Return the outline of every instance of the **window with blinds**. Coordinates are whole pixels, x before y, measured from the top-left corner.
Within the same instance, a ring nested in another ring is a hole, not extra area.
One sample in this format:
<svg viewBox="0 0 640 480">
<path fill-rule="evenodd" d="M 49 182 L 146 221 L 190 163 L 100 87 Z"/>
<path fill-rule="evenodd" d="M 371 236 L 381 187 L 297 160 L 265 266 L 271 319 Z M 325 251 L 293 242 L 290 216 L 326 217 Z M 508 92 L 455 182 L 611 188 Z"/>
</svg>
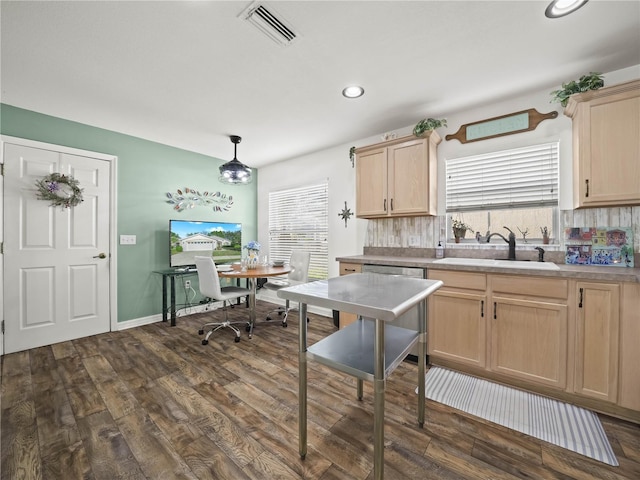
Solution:
<svg viewBox="0 0 640 480">
<path fill-rule="evenodd" d="M 556 142 L 448 160 L 446 164 L 446 212 L 461 212 L 495 209 L 558 206 L 558 171 L 559 143 Z"/>
<path fill-rule="evenodd" d="M 328 183 L 314 185 L 279 191 L 269 193 L 269 251 L 272 260 L 281 260 L 288 261 L 293 250 L 301 250 L 310 252 L 310 263 L 309 274 L 310 280 L 324 279 L 328 278 Z"/>
</svg>

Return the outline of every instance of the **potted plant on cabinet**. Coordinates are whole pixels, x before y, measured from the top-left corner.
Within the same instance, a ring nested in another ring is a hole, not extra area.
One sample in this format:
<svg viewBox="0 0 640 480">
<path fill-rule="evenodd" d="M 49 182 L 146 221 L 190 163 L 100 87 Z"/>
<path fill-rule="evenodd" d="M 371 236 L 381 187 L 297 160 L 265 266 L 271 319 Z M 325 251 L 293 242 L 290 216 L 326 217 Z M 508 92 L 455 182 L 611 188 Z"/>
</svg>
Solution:
<svg viewBox="0 0 640 480">
<path fill-rule="evenodd" d="M 454 234 L 455 242 L 460 244 L 460 239 L 466 238 L 465 237 L 467 229 L 473 233 L 474 231 L 470 226 L 459 219 L 452 219 L 452 229 Z"/>
<path fill-rule="evenodd" d="M 415 126 L 413 130 L 413 134 L 417 137 L 421 137 L 425 132 L 430 131 L 443 126 L 447 126 L 447 119 L 441 119 L 427 118 L 419 121 Z"/>
<path fill-rule="evenodd" d="M 592 90 L 596 90 L 602 88 L 604 85 L 603 74 L 596 72 L 591 72 L 588 74 L 583 76 L 577 81 L 574 80 L 567 83 L 562 83 L 562 88 L 551 92 L 552 98 L 551 102 L 555 102 L 559 103 L 566 108 L 569 97 L 574 94 Z"/>
</svg>

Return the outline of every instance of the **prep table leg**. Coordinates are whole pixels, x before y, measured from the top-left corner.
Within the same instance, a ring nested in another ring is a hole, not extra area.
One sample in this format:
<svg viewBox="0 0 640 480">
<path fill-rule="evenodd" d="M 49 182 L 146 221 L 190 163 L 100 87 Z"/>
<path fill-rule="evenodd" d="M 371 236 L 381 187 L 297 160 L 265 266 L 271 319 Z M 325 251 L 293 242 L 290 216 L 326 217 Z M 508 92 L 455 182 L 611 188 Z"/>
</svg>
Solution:
<svg viewBox="0 0 640 480">
<path fill-rule="evenodd" d="M 426 324 L 427 320 L 426 315 L 426 299 L 418 304 L 419 326 L 419 338 L 418 361 L 418 423 L 421 429 L 424 425 L 425 411 L 425 374 L 426 352 Z"/>
<path fill-rule="evenodd" d="M 375 324 L 374 357 L 374 480 L 382 480 L 384 476 L 384 417 L 385 395 L 385 380 L 384 376 L 385 354 L 384 348 L 385 342 L 384 327 L 384 321 L 376 319 Z"/>
<path fill-rule="evenodd" d="M 307 354 L 307 324 L 306 320 L 307 316 L 307 303 L 300 303 L 299 306 L 299 449 L 300 457 L 304 459 L 307 452 Z"/>
</svg>

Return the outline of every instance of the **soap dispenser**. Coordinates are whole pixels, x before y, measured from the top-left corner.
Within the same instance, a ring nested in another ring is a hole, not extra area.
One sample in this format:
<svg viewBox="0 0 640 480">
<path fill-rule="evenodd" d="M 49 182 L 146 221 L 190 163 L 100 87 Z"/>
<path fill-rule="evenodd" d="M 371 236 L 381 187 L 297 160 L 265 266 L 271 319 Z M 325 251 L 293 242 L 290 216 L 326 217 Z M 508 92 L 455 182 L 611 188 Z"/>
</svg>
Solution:
<svg viewBox="0 0 640 480">
<path fill-rule="evenodd" d="M 436 258 L 444 258 L 444 248 L 441 244 L 441 241 L 439 241 L 438 245 L 436 248 Z"/>
</svg>

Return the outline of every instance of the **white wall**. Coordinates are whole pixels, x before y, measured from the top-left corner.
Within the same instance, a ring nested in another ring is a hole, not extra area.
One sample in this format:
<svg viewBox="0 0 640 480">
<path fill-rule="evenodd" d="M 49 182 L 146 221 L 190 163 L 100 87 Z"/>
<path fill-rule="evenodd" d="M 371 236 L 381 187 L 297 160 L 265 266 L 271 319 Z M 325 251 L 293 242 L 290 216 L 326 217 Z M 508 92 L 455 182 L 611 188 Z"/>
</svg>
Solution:
<svg viewBox="0 0 640 480">
<path fill-rule="evenodd" d="M 268 255 L 268 196 L 270 192 L 327 181 L 329 186 L 329 277 L 338 276 L 338 266 L 335 257 L 361 253 L 366 226 L 366 220 L 355 219 L 355 171 L 349 158 L 349 150 L 352 145 L 342 145 L 296 159 L 282 162 L 259 169 L 257 194 L 258 204 L 258 240 Z M 346 202 L 353 215 L 347 222 L 347 228 L 339 214 L 344 208 Z M 371 140 L 372 144 L 378 140 Z"/>
<path fill-rule="evenodd" d="M 572 181 L 571 120 L 563 115 L 561 105 L 550 102 L 550 92 L 561 86 L 552 85 L 526 95 L 485 106 L 457 112 L 438 114 L 434 112 L 425 112 L 424 117 L 447 118 L 448 126 L 439 130 L 443 140 L 438 149 L 438 213 L 443 216 L 445 205 L 445 163 L 446 159 L 556 140 L 560 140 L 560 208 L 566 210 L 572 209 Z M 362 254 L 368 221 L 351 217 L 346 228 L 338 215 L 347 200 L 348 208 L 355 213 L 355 171 L 349 159 L 349 147 L 354 146 L 359 147 L 379 142 L 384 131 L 380 134 L 302 157 L 260 168 L 258 179 L 258 241 L 268 248 L 268 193 L 327 179 L 329 183 L 329 277 L 338 276 L 338 264 L 334 261 L 336 257 Z M 443 136 L 455 133 L 461 125 L 523 110 L 534 108 L 543 114 L 555 110 L 559 112 L 558 118 L 544 121 L 534 131 L 466 144 L 462 144 L 456 140 L 446 141 Z M 640 78 L 640 65 L 604 74 L 605 86 Z M 411 134 L 413 124 L 395 129 L 398 136 Z"/>
</svg>

